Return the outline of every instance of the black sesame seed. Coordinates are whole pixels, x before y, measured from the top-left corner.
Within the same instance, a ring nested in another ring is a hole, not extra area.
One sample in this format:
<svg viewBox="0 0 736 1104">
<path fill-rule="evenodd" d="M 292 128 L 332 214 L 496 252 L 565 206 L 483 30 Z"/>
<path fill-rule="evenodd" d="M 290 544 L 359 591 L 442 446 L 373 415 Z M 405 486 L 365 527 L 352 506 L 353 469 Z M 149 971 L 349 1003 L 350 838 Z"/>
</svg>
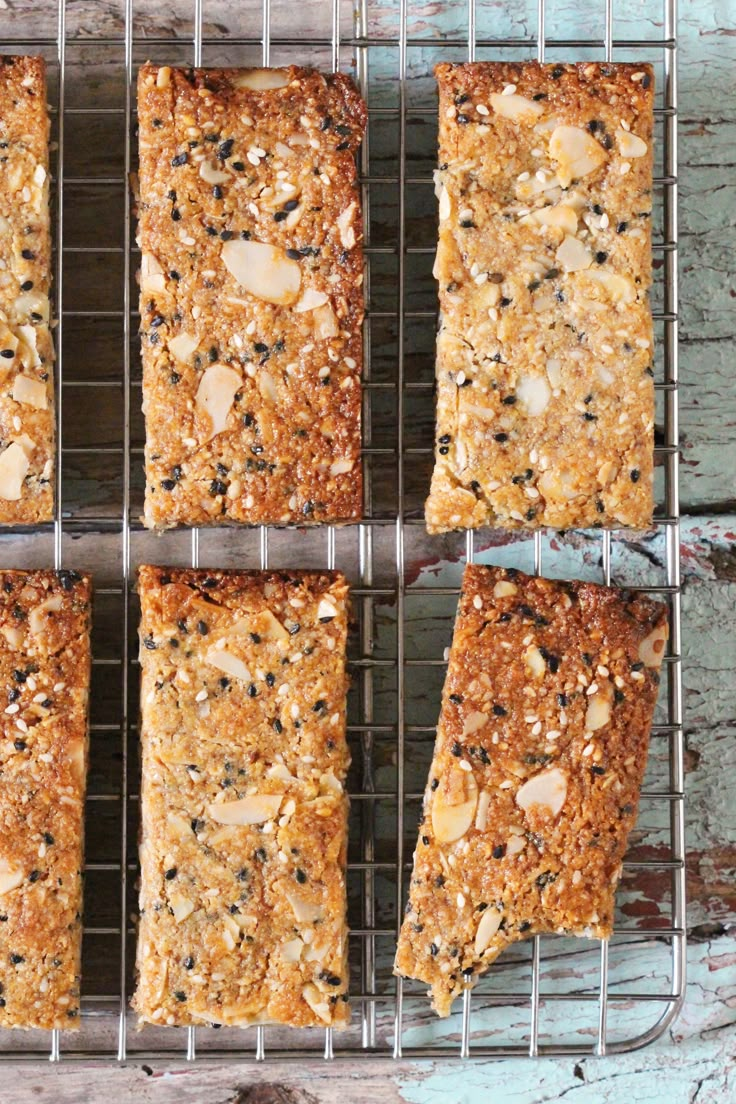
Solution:
<svg viewBox="0 0 736 1104">
<path fill-rule="evenodd" d="M 600 766 L 595 765 L 591 767 L 591 773 L 595 775 L 605 775 L 605 768 Z"/>
<path fill-rule="evenodd" d="M 257 697 L 257 689 L 255 685 L 251 683 L 248 687 L 248 695 L 252 698 Z"/>
<path fill-rule="evenodd" d="M 461 704 L 464 700 L 462 695 L 455 693 L 449 695 L 449 700 L 455 704 Z"/>
<path fill-rule="evenodd" d="M 29 880 L 32 884 L 38 881 L 41 876 L 41 870 L 35 869 L 31 871 L 29 876 Z"/>
<path fill-rule="evenodd" d="M 193 968 L 195 964 L 195 959 L 191 956 L 187 956 L 183 961 L 184 968 L 188 970 Z"/>
<path fill-rule="evenodd" d="M 598 513 L 605 513 L 605 505 L 600 499 L 596 499 L 595 504 L 596 509 Z"/>
<path fill-rule="evenodd" d="M 513 405 L 517 402 L 517 398 L 515 394 L 511 394 L 506 396 L 502 399 L 502 405 Z"/>
<path fill-rule="evenodd" d="M 11 964 L 18 965 L 25 961 L 24 956 L 16 953 L 11 953 L 9 957 Z"/>
<path fill-rule="evenodd" d="M 595 119 L 588 121 L 587 128 L 591 134 L 596 134 L 597 132 L 605 130 L 605 126 L 600 120 Z"/>
<path fill-rule="evenodd" d="M 5 349 L 0 351 L 0 356 L 1 356 L 7 359 L 11 359 L 16 355 L 12 349 Z"/>
<path fill-rule="evenodd" d="M 628 226 L 628 222 L 622 221 L 617 224 L 616 230 L 617 234 L 622 234 L 627 230 Z"/>
<path fill-rule="evenodd" d="M 299 201 L 296 199 L 291 199 L 284 204 L 283 208 L 286 212 L 290 212 L 296 210 L 299 205 Z"/>
<path fill-rule="evenodd" d="M 237 171 L 244 171 L 245 167 L 244 163 L 240 161 L 235 161 L 230 164 L 232 168 Z"/>
<path fill-rule="evenodd" d="M 200 620 L 197 624 L 197 630 L 200 635 L 207 635 L 209 631 L 208 625 L 204 621 Z"/>
<path fill-rule="evenodd" d="M 636 662 L 631 665 L 631 670 L 637 672 L 643 670 L 644 666 L 644 662 Z"/>
<path fill-rule="evenodd" d="M 21 290 L 25 292 L 32 290 L 33 286 L 34 286 L 33 281 L 29 280 L 25 280 L 21 285 Z"/>
<path fill-rule="evenodd" d="M 614 701 L 619 704 L 625 700 L 625 694 L 618 688 L 614 688 Z"/>
<path fill-rule="evenodd" d="M 35 260 L 35 256 L 34 252 L 29 249 L 23 249 L 21 253 L 22 259 L 31 260 Z"/>
<path fill-rule="evenodd" d="M 288 212 L 284 211 L 285 210 L 281 210 L 274 213 L 273 217 L 276 222 L 280 222 L 284 220 L 288 217 Z"/>
<path fill-rule="evenodd" d="M 299 884 L 305 884 L 307 881 L 307 876 L 305 872 L 301 869 L 297 868 L 295 872 L 295 878 Z"/>
<path fill-rule="evenodd" d="M 434 791 L 438 788 L 439 784 L 439 780 L 437 778 L 433 778 L 430 784 L 430 788 L 433 792 Z"/>
<path fill-rule="evenodd" d="M 174 992 L 174 996 L 177 1001 L 181 1002 L 185 1002 L 187 998 L 184 992 L 179 990 Z"/>
<path fill-rule="evenodd" d="M 280 735 L 283 731 L 283 725 L 279 719 L 274 719 L 272 723 L 273 729 Z"/>
<path fill-rule="evenodd" d="M 556 65 L 551 71 L 551 77 L 554 79 L 558 79 L 564 74 L 565 70 L 562 65 Z"/>
<path fill-rule="evenodd" d="M 163 489 L 167 491 L 171 491 L 175 488 L 176 484 L 175 480 L 168 478 L 161 481 L 160 485 Z"/>
<path fill-rule="evenodd" d="M 608 253 L 604 251 L 598 251 L 595 255 L 595 259 L 598 264 L 603 264 L 608 258 Z"/>
<path fill-rule="evenodd" d="M 14 740 L 14 748 L 19 751 L 24 751 L 27 747 L 27 742 L 21 739 Z"/>
<path fill-rule="evenodd" d="M 216 228 L 209 225 L 206 229 L 206 233 L 210 236 L 217 236 L 218 232 Z"/>
<path fill-rule="evenodd" d="M 585 412 L 583 415 L 583 419 L 587 421 L 592 422 L 597 420 L 597 415 L 590 412 Z"/>
<path fill-rule="evenodd" d="M 460 227 L 466 229 L 470 228 L 474 228 L 475 225 L 472 219 L 466 219 L 460 221 Z"/>
<path fill-rule="evenodd" d="M 458 757 L 462 756 L 463 752 L 462 745 L 458 742 L 454 740 L 451 750 L 453 756 Z"/>
<path fill-rule="evenodd" d="M 499 859 L 503 858 L 506 852 L 506 845 L 501 844 L 494 847 L 492 853 L 492 857 L 495 859 Z"/>
<path fill-rule="evenodd" d="M 440 446 L 438 450 L 439 454 L 442 455 L 448 455 L 449 453 L 449 447 L 447 446 Z"/>
<path fill-rule="evenodd" d="M 429 950 L 432 956 L 436 956 L 439 952 L 439 948 L 434 942 L 430 944 Z"/>
<path fill-rule="evenodd" d="M 50 846 L 54 844 L 55 841 L 53 835 L 49 832 L 44 832 L 43 837 L 45 843 Z"/>
<path fill-rule="evenodd" d="M 221 200 L 223 197 L 223 190 L 219 185 L 215 185 L 212 189 L 212 193 L 213 197 L 217 200 Z"/>
<path fill-rule="evenodd" d="M 275 683 L 275 677 L 273 673 L 270 672 L 266 674 L 265 681 L 269 687 L 273 687 Z"/>
<path fill-rule="evenodd" d="M 220 144 L 218 148 L 217 155 L 220 160 L 227 160 L 231 155 L 234 143 L 234 139 L 228 139 Z"/>
<path fill-rule="evenodd" d="M 188 156 L 187 152 L 182 152 L 171 159 L 171 167 L 178 167 L 186 164 L 188 160 Z"/>
<path fill-rule="evenodd" d="M 500 305 L 501 307 L 505 307 L 511 304 L 512 301 L 511 298 L 506 297 L 502 297 L 500 300 Z"/>
<path fill-rule="evenodd" d="M 181 217 L 180 211 L 176 208 L 173 208 L 171 214 L 171 219 L 176 222 L 180 221 Z"/>
<path fill-rule="evenodd" d="M 229 241 L 233 239 L 235 235 L 233 231 L 227 230 L 223 230 L 220 234 L 220 238 L 224 241 Z"/>
<path fill-rule="evenodd" d="M 324 700 L 320 699 L 312 706 L 312 711 L 316 713 L 322 712 L 326 709 L 326 704 Z"/>
<path fill-rule="evenodd" d="M 508 439 L 508 434 L 504 432 L 500 432 L 493 435 L 493 439 L 500 443 L 505 443 Z"/>
<path fill-rule="evenodd" d="M 630 480 L 634 483 L 638 482 L 640 477 L 640 473 L 638 469 L 632 469 L 630 472 Z"/>
<path fill-rule="evenodd" d="M 532 292 L 538 289 L 541 285 L 541 281 L 534 281 L 528 285 L 528 291 Z"/>
<path fill-rule="evenodd" d="M 224 495 L 227 493 L 227 486 L 222 480 L 214 479 L 211 483 L 209 488 L 211 496 Z"/>
<path fill-rule="evenodd" d="M 177 867 L 173 867 L 166 870 L 164 875 L 166 880 L 172 880 L 176 877 L 177 873 Z"/>
</svg>

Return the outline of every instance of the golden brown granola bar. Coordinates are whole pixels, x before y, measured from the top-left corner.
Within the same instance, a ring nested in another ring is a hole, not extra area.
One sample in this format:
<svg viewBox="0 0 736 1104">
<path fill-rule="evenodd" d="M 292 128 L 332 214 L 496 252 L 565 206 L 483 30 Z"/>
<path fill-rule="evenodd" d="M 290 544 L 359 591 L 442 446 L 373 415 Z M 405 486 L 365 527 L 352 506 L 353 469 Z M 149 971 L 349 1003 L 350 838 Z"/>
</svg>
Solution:
<svg viewBox="0 0 736 1104">
<path fill-rule="evenodd" d="M 440 93 L 439 244 L 436 266 L 441 312 L 436 365 L 438 395 L 435 466 L 425 517 L 430 532 L 485 526 L 510 528 L 647 526 L 651 524 L 654 414 L 652 317 L 650 308 L 653 96 L 652 66 L 603 63 L 551 64 L 527 63 L 440 64 L 436 70 Z"/>
<path fill-rule="evenodd" d="M 48 116 L 46 98 L 45 63 L 41 57 L 0 56 L 0 524 L 31 524 L 49 521 L 53 518 L 54 438 L 53 344 L 51 339 L 49 294 L 51 254 L 49 214 Z"/>
<path fill-rule="evenodd" d="M 185 70 L 145 65 L 139 73 L 141 312 L 146 453 L 145 525 L 156 528 L 224 522 L 268 523 L 352 521 L 362 515 L 360 432 L 363 290 L 361 211 L 354 156 L 365 126 L 365 107 L 349 77 L 302 68 Z"/>
<path fill-rule="evenodd" d="M 345 740 L 347 585 L 339 573 L 211 571 L 141 567 L 142 765 L 141 916 L 137 953 L 138 987 L 133 1004 L 143 1021 L 167 1025 L 280 1023 L 295 1026 L 344 1026 L 349 1019 L 345 874 L 348 799 L 343 788 L 350 757 Z"/>
<path fill-rule="evenodd" d="M 5 689 L 0 748 L 0 1027 L 72 1029 L 78 1027 L 80 979 L 83 839 L 87 754 L 87 714 L 90 672 L 90 579 L 73 571 L 0 571 L 0 681 Z"/>
<path fill-rule="evenodd" d="M 537 933 L 554 932 L 607 939 L 611 935 L 615 894 L 628 835 L 635 820 L 668 629 L 666 607 L 645 597 L 585 582 L 560 582 L 528 577 L 512 569 L 466 566 L 412 876 L 408 908 L 396 955 L 396 972 L 429 983 L 436 1012 L 448 1015 L 454 998 L 474 982 L 509 944 Z"/>
</svg>

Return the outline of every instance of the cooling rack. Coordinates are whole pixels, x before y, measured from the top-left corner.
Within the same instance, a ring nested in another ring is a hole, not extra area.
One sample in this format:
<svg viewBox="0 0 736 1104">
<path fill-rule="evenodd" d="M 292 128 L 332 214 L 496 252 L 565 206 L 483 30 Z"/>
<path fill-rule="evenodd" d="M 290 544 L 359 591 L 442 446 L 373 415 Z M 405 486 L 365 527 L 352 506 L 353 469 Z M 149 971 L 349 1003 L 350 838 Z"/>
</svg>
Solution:
<svg viewBox="0 0 736 1104">
<path fill-rule="evenodd" d="M 107 0 L 91 7 L 60 0 L 2 13 L 3 52 L 43 53 L 48 61 L 53 122 L 55 278 L 59 453 L 56 520 L 52 526 L 0 535 L 2 566 L 72 566 L 93 571 L 96 582 L 81 1031 L 75 1034 L 0 1032 L 0 1060 L 235 1060 L 602 1055 L 644 1046 L 666 1031 L 684 996 L 685 924 L 678 470 L 676 0 L 592 0 L 581 12 L 568 0 L 471 0 L 428 5 L 402 0 L 304 0 L 298 7 L 281 0 L 176 0 L 164 14 L 153 0 Z M 437 59 L 651 60 L 657 69 L 657 160 L 654 220 L 658 507 L 655 534 L 624 540 L 614 533 L 519 537 L 473 533 L 430 540 L 423 531 L 422 506 L 432 458 L 433 356 L 436 310 L 431 268 L 436 232 L 432 177 L 436 140 L 436 108 L 431 70 Z M 135 74 L 145 60 L 193 65 L 306 63 L 353 73 L 368 101 L 370 124 L 360 157 L 365 233 L 364 519 L 350 528 L 179 531 L 156 538 L 142 530 L 142 444 L 135 277 L 138 262 L 128 183 L 135 170 Z M 351 838 L 348 873 L 353 1024 L 349 1032 L 201 1028 L 136 1030 L 129 1008 L 134 947 L 138 795 L 135 565 L 143 561 L 215 566 L 340 567 L 352 581 L 355 621 L 350 647 Z M 671 610 L 671 633 L 640 816 L 626 862 L 611 944 L 540 937 L 509 950 L 448 1021 L 435 1021 L 423 991 L 391 976 L 392 953 L 401 916 L 462 566 L 473 559 L 622 583 L 662 596 Z"/>
</svg>

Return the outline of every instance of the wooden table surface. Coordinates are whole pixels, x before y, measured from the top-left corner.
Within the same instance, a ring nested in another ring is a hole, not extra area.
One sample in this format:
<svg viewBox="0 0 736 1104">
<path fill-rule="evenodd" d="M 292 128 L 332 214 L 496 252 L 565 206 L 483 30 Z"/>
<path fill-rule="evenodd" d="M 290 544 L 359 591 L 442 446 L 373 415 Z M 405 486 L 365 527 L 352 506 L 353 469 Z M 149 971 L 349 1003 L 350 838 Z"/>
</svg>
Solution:
<svg viewBox="0 0 736 1104">
<path fill-rule="evenodd" d="M 645 1050 L 603 1059 L 475 1061 L 460 1067 L 457 1061 L 403 1062 L 382 1061 L 264 1065 L 243 1061 L 220 1065 L 130 1061 L 123 1067 L 90 1063 L 0 1065 L 0 1104 L 101 1102 L 111 1097 L 122 1104 L 330 1104 L 334 1101 L 476 1104 L 490 1097 L 501 1104 L 539 1104 L 568 1097 L 583 1104 L 668 1101 L 672 1104 L 725 1104 L 736 1099 L 736 820 L 736 494 L 736 374 L 733 370 L 736 283 L 736 13 L 728 0 L 680 0 L 680 182 L 681 364 L 683 556 L 684 677 L 687 753 L 688 985 L 684 1011 L 666 1036 Z M 122 5 L 118 0 L 79 0 L 70 5 L 81 33 L 120 32 Z M 34 13 L 24 0 L 0 0 L 0 36 L 20 34 Z M 577 0 L 562 0 L 547 12 L 547 33 L 558 36 L 580 18 Z M 238 3 L 226 0 L 218 5 L 218 28 L 224 31 L 238 25 Z M 650 966 L 645 953 L 631 949 L 631 979 L 646 979 Z M 176 24 L 186 6 L 173 2 L 159 19 Z M 631 552 L 644 569 L 657 550 L 641 546 Z M 411 5 L 430 21 L 440 4 Z M 394 6 L 387 1 L 378 6 L 389 18 Z M 417 570 L 425 570 L 432 557 L 417 561 Z M 313 12 L 321 0 L 308 0 Z"/>
</svg>

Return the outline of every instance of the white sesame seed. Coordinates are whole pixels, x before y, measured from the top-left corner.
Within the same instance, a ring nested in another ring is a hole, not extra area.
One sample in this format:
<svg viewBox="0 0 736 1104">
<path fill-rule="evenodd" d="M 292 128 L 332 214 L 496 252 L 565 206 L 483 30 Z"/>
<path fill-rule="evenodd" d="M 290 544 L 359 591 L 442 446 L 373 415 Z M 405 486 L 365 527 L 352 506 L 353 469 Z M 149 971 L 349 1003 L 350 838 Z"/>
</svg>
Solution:
<svg viewBox="0 0 736 1104">
<path fill-rule="evenodd" d="M 609 671 L 608 668 L 602 665 L 598 665 L 596 671 L 597 669 L 597 674 L 606 679 L 609 675 Z"/>
<path fill-rule="evenodd" d="M 524 182 L 530 179 L 531 173 L 528 171 L 524 171 L 518 175 L 517 180 L 520 182 Z"/>
<path fill-rule="evenodd" d="M 622 175 L 627 175 L 631 168 L 630 162 L 625 161 L 620 164 L 619 169 L 619 173 Z"/>
<path fill-rule="evenodd" d="M 4 712 L 10 715 L 18 713 L 20 709 L 20 707 L 17 703 L 9 705 Z"/>
<path fill-rule="evenodd" d="M 604 212 L 605 213 L 601 216 L 600 223 L 600 228 L 605 229 L 609 226 L 610 222 L 608 214 Z"/>
<path fill-rule="evenodd" d="M 195 701 L 200 702 L 205 701 L 208 697 L 208 691 L 205 689 L 201 689 L 195 696 Z"/>
<path fill-rule="evenodd" d="M 535 736 L 540 734 L 542 727 L 541 721 L 537 721 L 534 725 L 531 730 L 531 735 Z"/>
<path fill-rule="evenodd" d="M 621 119 L 620 121 L 620 125 L 623 130 L 627 132 L 630 132 L 630 125 L 625 119 Z"/>
<path fill-rule="evenodd" d="M 25 721 L 21 718 L 17 718 L 15 723 L 17 728 L 24 733 L 28 733 L 28 726 Z"/>
<path fill-rule="evenodd" d="M 514 782 L 507 780 L 500 784 L 499 789 L 506 790 L 512 788 Z"/>
<path fill-rule="evenodd" d="M 465 760 L 462 760 L 459 764 L 460 769 L 466 772 L 471 772 L 472 770 L 471 764 Z"/>
<path fill-rule="evenodd" d="M 546 183 L 547 177 L 545 171 L 540 169 L 536 171 L 535 176 L 538 181 L 542 183 Z"/>
<path fill-rule="evenodd" d="M 253 151 L 248 151 L 246 155 L 247 159 L 251 164 L 255 166 L 259 166 L 260 161 L 257 155 Z"/>
<path fill-rule="evenodd" d="M 456 382 L 457 386 L 462 386 L 466 378 L 465 374 L 462 370 L 456 374 Z"/>
<path fill-rule="evenodd" d="M 458 908 L 462 908 L 465 906 L 466 900 L 462 893 L 458 893 L 456 899 Z"/>
<path fill-rule="evenodd" d="M 503 89 L 501 94 L 505 96 L 515 94 L 517 86 L 511 82 L 511 84 L 507 84 Z"/>
<path fill-rule="evenodd" d="M 476 109 L 477 113 L 483 116 L 487 116 L 490 114 L 489 110 L 487 106 L 483 104 L 477 104 Z"/>
<path fill-rule="evenodd" d="M 586 695 L 590 696 L 596 693 L 598 689 L 597 683 L 594 680 L 588 687 L 586 691 Z"/>
<path fill-rule="evenodd" d="M 479 611 L 482 607 L 483 603 L 480 595 L 475 595 L 473 599 L 473 606 Z"/>
<path fill-rule="evenodd" d="M 582 753 L 583 757 L 589 757 L 592 753 L 594 749 L 594 743 L 588 743 L 584 748 Z"/>
</svg>

